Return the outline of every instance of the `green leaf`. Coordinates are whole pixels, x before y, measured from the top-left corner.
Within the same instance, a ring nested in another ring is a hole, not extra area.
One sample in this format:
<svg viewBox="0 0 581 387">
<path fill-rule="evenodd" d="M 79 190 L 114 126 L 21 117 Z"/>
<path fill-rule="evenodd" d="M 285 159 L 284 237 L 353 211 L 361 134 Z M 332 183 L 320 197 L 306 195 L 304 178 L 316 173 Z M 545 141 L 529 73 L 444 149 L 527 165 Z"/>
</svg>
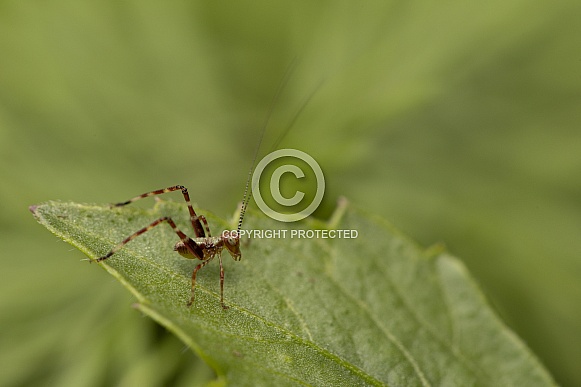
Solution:
<svg viewBox="0 0 581 387">
<path fill-rule="evenodd" d="M 550 376 L 526 347 L 494 314 L 462 264 L 456 259 L 438 249 L 423 251 L 383 221 L 346 205 L 340 205 L 331 225 L 336 230 L 355 230 L 354 238 L 291 238 L 292 231 L 321 229 L 315 221 L 292 224 L 281 224 L 252 211 L 246 215 L 245 228 L 249 230 L 286 230 L 286 238 L 255 238 L 243 243 L 243 258 L 236 263 L 225 255 L 225 302 L 230 308 L 224 311 L 219 304 L 219 268 L 217 262 L 211 263 L 198 273 L 195 307 L 188 308 L 191 272 L 197 263 L 185 259 L 171 250 L 177 238 L 170 227 L 163 225 L 145 233 L 107 260 L 100 264 L 136 296 L 138 309 L 171 330 L 217 371 L 220 382 L 236 385 L 282 385 L 501 386 L 542 386 L 554 384 Z M 93 259 L 103 255 L 121 240 L 160 216 L 171 216 L 182 230 L 187 230 L 187 212 L 182 204 L 159 201 L 152 210 L 129 207 L 111 209 L 105 206 L 51 202 L 30 208 L 38 221 L 59 237 L 78 248 Z M 204 212 L 215 235 L 233 225 Z"/>
</svg>

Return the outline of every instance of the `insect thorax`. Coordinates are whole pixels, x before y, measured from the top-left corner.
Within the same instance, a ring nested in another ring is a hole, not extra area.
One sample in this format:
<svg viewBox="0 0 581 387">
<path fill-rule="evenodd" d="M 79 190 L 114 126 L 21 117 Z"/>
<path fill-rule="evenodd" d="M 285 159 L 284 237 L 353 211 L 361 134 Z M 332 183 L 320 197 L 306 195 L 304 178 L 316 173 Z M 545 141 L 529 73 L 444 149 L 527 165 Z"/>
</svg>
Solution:
<svg viewBox="0 0 581 387">
<path fill-rule="evenodd" d="M 187 244 L 182 241 L 178 241 L 174 247 L 174 251 L 178 252 L 182 257 L 189 259 L 199 259 L 204 261 L 213 258 L 217 254 L 221 252 L 224 247 L 223 242 L 220 237 L 206 237 L 204 238 L 192 238 L 193 240 L 201 250 L 203 253 L 202 257 L 191 253 L 193 252 L 185 245 Z"/>
</svg>

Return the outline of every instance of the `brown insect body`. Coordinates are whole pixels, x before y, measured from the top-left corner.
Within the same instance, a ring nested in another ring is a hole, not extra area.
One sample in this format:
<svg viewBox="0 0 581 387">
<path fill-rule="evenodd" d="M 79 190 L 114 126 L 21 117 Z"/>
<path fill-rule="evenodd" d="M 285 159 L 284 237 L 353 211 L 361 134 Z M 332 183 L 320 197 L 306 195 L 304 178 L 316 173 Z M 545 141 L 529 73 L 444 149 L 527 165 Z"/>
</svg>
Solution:
<svg viewBox="0 0 581 387">
<path fill-rule="evenodd" d="M 180 240 L 175 245 L 173 249 L 186 259 L 198 259 L 204 261 L 213 259 L 217 254 L 221 254 L 225 247 L 235 261 L 239 261 L 241 257 L 239 238 L 237 237 L 230 236 L 231 232 L 224 231 L 220 237 L 210 237 L 189 239 L 189 240 L 185 242 Z M 196 244 L 203 252 L 202 256 L 193 255 L 191 252 L 193 244 Z"/>
</svg>

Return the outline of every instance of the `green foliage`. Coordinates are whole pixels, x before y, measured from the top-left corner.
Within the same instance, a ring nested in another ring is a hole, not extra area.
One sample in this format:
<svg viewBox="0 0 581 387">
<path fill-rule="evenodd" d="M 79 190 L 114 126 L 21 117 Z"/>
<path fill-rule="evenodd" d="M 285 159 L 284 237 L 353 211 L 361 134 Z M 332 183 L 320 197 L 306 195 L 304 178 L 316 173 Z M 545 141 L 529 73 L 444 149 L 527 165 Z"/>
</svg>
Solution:
<svg viewBox="0 0 581 387">
<path fill-rule="evenodd" d="M 319 88 L 281 146 L 299 149 L 314 157 L 326 173 L 327 190 L 317 218 L 327 219 L 340 195 L 392 222 L 424 246 L 442 243 L 467 266 L 505 322 L 522 338 L 563 386 L 581 386 L 581 281 L 581 245 L 580 112 L 581 80 L 576 48 L 581 46 L 581 3 L 577 0 L 550 1 L 496 0 L 480 2 L 270 0 L 210 1 L 12 1 L 0 3 L 0 266 L 1 386 L 35 385 L 47 380 L 58 386 L 120 386 L 198 385 L 213 378 L 213 371 L 190 352 L 183 352 L 183 343 L 127 307 L 136 300 L 103 271 L 78 261 L 85 256 L 65 243 L 58 243 L 30 217 L 28 206 L 51 199 L 103 203 L 124 200 L 145 191 L 180 184 L 187 186 L 194 201 L 224 218 L 241 198 L 246 174 L 272 98 L 287 66 L 296 58 L 297 66 L 277 103 L 263 144 L 267 148 L 287 125 L 306 96 Z"/>
<path fill-rule="evenodd" d="M 461 263 L 446 253 L 421 250 L 383 221 L 350 208 L 340 207 L 333 226 L 343 230 L 357 230 L 358 238 L 289 238 L 294 228 L 284 227 L 287 238 L 252 239 L 243 249 L 243 259 L 240 263 L 226 262 L 226 311 L 219 306 L 218 263 L 207 266 L 199 273 L 195 307 L 185 307 L 189 297 L 191 271 L 196 263 L 184 259 L 171 250 L 177 238 L 169 226 L 157 227 L 132 242 L 101 265 L 137 297 L 136 307 L 173 332 L 213 367 L 222 380 L 235 385 L 354 385 L 539 386 L 554 385 L 550 377 L 529 351 L 493 313 Z M 183 204 L 159 201 L 153 210 L 128 208 L 116 209 L 92 205 L 50 202 L 31 208 L 38 221 L 61 238 L 80 249 L 92 259 L 102 256 L 116 243 L 156 218 L 169 215 L 185 227 L 187 219 Z M 250 230 L 279 230 L 282 225 L 259 214 L 249 213 L 245 225 Z M 214 217 L 208 217 L 214 234 L 233 226 Z"/>
</svg>

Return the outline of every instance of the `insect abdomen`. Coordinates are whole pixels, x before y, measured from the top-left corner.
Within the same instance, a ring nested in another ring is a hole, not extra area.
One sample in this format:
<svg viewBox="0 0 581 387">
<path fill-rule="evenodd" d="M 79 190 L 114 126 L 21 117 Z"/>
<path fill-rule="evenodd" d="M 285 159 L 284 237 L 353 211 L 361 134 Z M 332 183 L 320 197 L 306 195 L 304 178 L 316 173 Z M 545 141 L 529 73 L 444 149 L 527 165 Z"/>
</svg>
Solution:
<svg viewBox="0 0 581 387">
<path fill-rule="evenodd" d="M 187 242 L 179 241 L 174 245 L 174 251 L 176 251 L 185 258 L 190 259 L 197 259 L 204 260 L 204 250 L 197 245 L 193 243 L 189 243 L 189 249 L 186 245 Z"/>
</svg>

